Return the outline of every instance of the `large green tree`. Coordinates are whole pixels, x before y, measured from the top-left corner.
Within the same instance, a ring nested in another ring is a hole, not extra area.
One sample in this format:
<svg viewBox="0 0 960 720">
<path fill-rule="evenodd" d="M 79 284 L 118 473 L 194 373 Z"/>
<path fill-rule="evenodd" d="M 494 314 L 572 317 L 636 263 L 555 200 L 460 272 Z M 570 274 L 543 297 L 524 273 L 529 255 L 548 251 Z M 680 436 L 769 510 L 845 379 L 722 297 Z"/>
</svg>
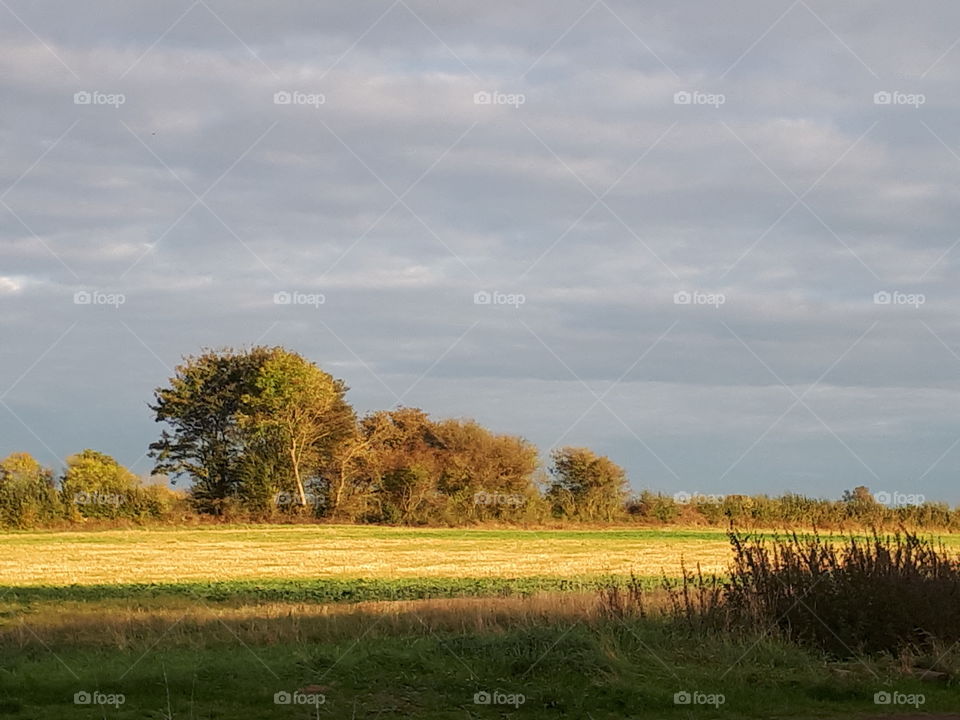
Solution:
<svg viewBox="0 0 960 720">
<path fill-rule="evenodd" d="M 222 350 L 207 350 L 199 355 L 186 357 L 166 386 L 155 390 L 155 402 L 151 405 L 156 421 L 166 423 L 170 428 L 162 431 L 161 438 L 150 446 L 151 456 L 156 459 L 154 472 L 178 476 L 186 473 L 193 481 L 192 497 L 199 510 L 210 512 L 221 512 L 224 499 L 238 494 L 244 456 L 243 436 L 237 419 L 242 399 L 251 388 L 259 367 L 269 355 L 270 349 L 258 347 L 248 351 Z"/>
<path fill-rule="evenodd" d="M 156 460 L 154 472 L 189 476 L 193 479 L 192 497 L 198 510 L 220 513 L 229 499 L 261 510 L 275 490 L 295 489 L 301 505 L 305 503 L 305 483 L 318 472 L 318 464 L 333 452 L 333 445 L 350 432 L 354 420 L 352 411 L 344 398 L 345 386 L 302 357 L 283 348 L 258 346 L 247 350 L 208 350 L 197 356 L 186 357 L 167 386 L 157 389 L 153 406 L 156 420 L 170 426 L 150 448 Z"/>
<path fill-rule="evenodd" d="M 265 448 L 272 454 L 279 452 L 288 464 L 299 506 L 307 506 L 306 488 L 308 483 L 319 476 L 322 465 L 330 462 L 335 455 L 337 446 L 351 436 L 355 429 L 356 421 L 353 411 L 345 399 L 346 386 L 300 355 L 277 347 L 260 366 L 250 389 L 242 398 L 238 418 L 240 426 L 261 451 Z"/>
</svg>

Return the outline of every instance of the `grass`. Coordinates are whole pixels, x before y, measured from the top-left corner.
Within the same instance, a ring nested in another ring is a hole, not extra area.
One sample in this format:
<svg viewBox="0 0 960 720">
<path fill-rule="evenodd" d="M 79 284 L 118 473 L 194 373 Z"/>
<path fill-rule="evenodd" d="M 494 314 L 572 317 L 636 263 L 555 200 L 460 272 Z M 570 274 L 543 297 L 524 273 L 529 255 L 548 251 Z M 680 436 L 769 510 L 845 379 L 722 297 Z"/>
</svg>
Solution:
<svg viewBox="0 0 960 720">
<path fill-rule="evenodd" d="M 956 691 L 903 676 L 892 661 L 831 663 L 795 645 L 764 637 L 689 636 L 659 621 L 616 620 L 603 616 L 591 594 L 432 601 L 325 607 L 270 606 L 203 611 L 195 607 L 169 607 L 167 614 L 136 618 L 136 613 L 82 621 L 90 607 L 65 608 L 63 616 L 4 637 L 0 652 L 0 717 L 22 720 L 129 718 L 352 718 L 467 718 L 522 717 L 641 718 L 734 717 L 739 718 L 847 716 L 874 710 L 873 693 L 885 690 L 924 694 L 924 711 L 955 707 Z M 320 707 L 275 706 L 274 693 L 301 690 L 323 693 L 326 702 Z M 116 709 L 73 705 L 75 692 L 122 694 L 125 702 Z M 683 691 L 725 696 L 720 707 L 675 705 L 674 694 Z M 496 692 L 525 696 L 520 707 L 475 705 L 475 693 Z"/>
<path fill-rule="evenodd" d="M 597 589 L 638 573 L 651 598 L 648 608 L 670 607 L 669 594 L 657 595 L 660 572 L 677 575 L 681 564 L 723 571 L 732 557 L 727 537 L 720 530 L 648 529 L 599 531 L 443 530 L 317 526 L 229 526 L 210 528 L 8 533 L 0 537 L 0 720 L 149 720 L 257 720 L 269 718 L 421 718 L 428 720 L 479 718 L 803 718 L 854 717 L 914 708 L 874 705 L 875 692 L 923 697 L 922 712 L 956 710 L 960 664 L 954 654 L 938 661 L 955 669 L 942 683 L 922 682 L 912 663 L 888 653 L 843 659 L 755 628 L 694 630 L 662 613 L 613 613 Z M 323 705 L 275 705 L 274 693 L 301 691 L 325 696 Z M 75 705 L 78 692 L 124 695 L 118 706 Z M 719 705 L 677 705 L 673 695 L 682 691 L 724 698 Z M 475 704 L 476 693 L 524 696 L 519 706 Z"/>
<path fill-rule="evenodd" d="M 95 602 L 114 599 L 136 599 L 139 603 L 157 599 L 180 597 L 197 602 L 207 602 L 239 604 L 268 602 L 340 603 L 458 597 L 527 595 L 549 591 L 572 592 L 593 590 L 626 580 L 618 576 L 591 576 L 563 578 L 550 576 L 514 578 L 446 578 L 360 579 L 233 581 L 143 584 L 139 583 L 55 586 L 0 586 L 0 606 L 34 606 L 72 601 Z M 657 576 L 643 579 L 651 587 L 659 583 Z"/>
</svg>

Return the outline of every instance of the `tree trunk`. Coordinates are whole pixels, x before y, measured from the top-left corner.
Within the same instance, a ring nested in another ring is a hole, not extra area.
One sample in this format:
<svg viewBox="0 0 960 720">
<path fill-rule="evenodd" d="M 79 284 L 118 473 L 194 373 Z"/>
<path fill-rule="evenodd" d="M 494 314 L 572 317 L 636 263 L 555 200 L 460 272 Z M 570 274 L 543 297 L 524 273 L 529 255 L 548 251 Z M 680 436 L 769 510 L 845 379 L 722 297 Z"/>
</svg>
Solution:
<svg viewBox="0 0 960 720">
<path fill-rule="evenodd" d="M 340 507 L 342 500 L 342 496 L 346 482 L 346 463 L 342 463 L 340 471 L 340 479 L 336 489 L 334 502 L 332 510 L 332 513 L 335 517 L 339 512 Z"/>
<path fill-rule="evenodd" d="M 307 504 L 304 487 L 301 479 L 299 467 L 299 458 L 296 449 L 296 442 L 291 447 L 291 460 L 299 498 L 301 507 L 306 507 Z"/>
</svg>

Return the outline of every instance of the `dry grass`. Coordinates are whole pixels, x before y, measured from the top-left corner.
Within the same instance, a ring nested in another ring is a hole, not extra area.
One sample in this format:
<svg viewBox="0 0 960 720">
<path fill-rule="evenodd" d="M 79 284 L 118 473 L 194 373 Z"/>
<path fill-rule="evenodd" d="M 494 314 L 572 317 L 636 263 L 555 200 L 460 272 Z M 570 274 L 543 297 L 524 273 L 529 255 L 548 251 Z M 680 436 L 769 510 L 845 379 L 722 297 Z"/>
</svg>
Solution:
<svg viewBox="0 0 960 720">
<path fill-rule="evenodd" d="M 678 574 L 681 557 L 689 567 L 700 563 L 705 571 L 722 571 L 730 557 L 728 540 L 722 531 L 565 531 L 415 530 L 399 528 L 271 526 L 244 528 L 117 530 L 90 532 L 17 533 L 0 537 L 0 585 L 46 585 L 185 582 L 252 579 L 393 578 L 578 576 L 635 573 L 639 575 Z"/>
<path fill-rule="evenodd" d="M 196 646 L 235 643 L 239 639 L 248 644 L 260 645 L 290 642 L 332 642 L 364 636 L 372 637 L 422 633 L 425 629 L 463 633 L 501 632 L 518 627 L 533 627 L 594 619 L 602 612 L 595 593 L 545 593 L 527 597 L 465 598 L 335 604 L 270 603 L 229 607 L 202 604 L 186 599 L 166 599 L 149 603 L 111 602 L 105 601 L 95 604 L 73 602 L 35 607 L 0 624 L 0 643 L 24 648 L 40 642 L 48 646 L 103 646 L 124 649 L 146 646 L 162 639 L 165 646 Z"/>
</svg>

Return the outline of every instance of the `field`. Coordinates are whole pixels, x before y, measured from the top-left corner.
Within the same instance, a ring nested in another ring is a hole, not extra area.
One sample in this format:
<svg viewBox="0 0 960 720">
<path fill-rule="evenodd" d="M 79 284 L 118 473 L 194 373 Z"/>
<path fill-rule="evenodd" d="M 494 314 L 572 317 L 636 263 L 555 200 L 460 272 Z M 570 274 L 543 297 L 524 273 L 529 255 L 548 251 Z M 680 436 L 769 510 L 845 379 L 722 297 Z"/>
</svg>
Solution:
<svg viewBox="0 0 960 720">
<path fill-rule="evenodd" d="M 682 557 L 691 566 L 699 562 L 710 571 L 723 569 L 729 553 L 725 533 L 715 530 L 693 531 L 677 530 L 549 531 L 416 529 L 341 526 L 255 526 L 190 530 L 160 529 L 79 533 L 13 533 L 0 538 L 0 583 L 8 585 L 128 583 L 133 577 L 143 583 L 281 579 L 322 579 L 483 578 L 636 574 L 645 575 L 676 574 Z"/>
<path fill-rule="evenodd" d="M 722 572 L 731 553 L 723 531 L 670 529 L 546 531 L 412 529 L 318 526 L 229 526 L 73 532 L 17 532 L 0 535 L 0 719 L 113 718 L 471 718 L 825 717 L 878 714 L 873 694 L 888 690 L 923 699 L 923 711 L 956 710 L 959 693 L 950 685 L 932 685 L 905 673 L 895 657 L 832 660 L 759 632 L 739 637 L 686 635 L 661 620 L 611 617 L 599 603 L 597 589 L 632 572 L 653 586 L 660 574 L 677 575 L 682 565 Z M 691 693 L 692 705 L 675 704 L 674 693 Z M 956 549 L 960 538 L 946 536 L 943 542 Z"/>
</svg>

